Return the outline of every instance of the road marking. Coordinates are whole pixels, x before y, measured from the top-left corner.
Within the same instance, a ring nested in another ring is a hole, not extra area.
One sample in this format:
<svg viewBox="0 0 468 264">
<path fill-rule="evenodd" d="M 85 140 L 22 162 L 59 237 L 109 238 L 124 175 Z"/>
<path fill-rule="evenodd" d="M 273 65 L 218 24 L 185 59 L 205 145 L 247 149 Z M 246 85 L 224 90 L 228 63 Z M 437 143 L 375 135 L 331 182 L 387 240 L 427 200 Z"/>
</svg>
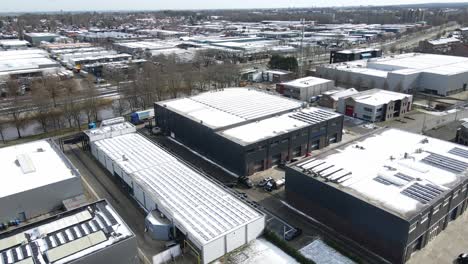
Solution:
<svg viewBox="0 0 468 264">
<path fill-rule="evenodd" d="M 139 255 L 143 256 L 145 262 L 149 264 L 153 264 L 152 263 L 148 258 L 139 247 L 137 248 Z"/>
</svg>

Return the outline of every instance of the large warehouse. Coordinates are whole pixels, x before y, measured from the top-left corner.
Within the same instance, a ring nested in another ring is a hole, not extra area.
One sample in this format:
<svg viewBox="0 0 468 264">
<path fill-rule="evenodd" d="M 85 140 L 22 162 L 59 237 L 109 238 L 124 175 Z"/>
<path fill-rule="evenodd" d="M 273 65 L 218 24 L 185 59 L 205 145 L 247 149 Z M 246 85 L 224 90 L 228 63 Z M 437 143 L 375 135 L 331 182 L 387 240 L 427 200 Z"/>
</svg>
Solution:
<svg viewBox="0 0 468 264">
<path fill-rule="evenodd" d="M 211 262 L 257 238 L 263 231 L 265 224 L 265 219 L 263 214 L 240 200 L 202 174 L 173 156 L 141 135 L 134 132 L 134 126 L 128 123 L 120 123 L 86 132 L 89 138 L 92 153 L 94 157 L 124 184 L 134 198 L 146 212 L 150 213 L 155 210 L 161 213 L 184 235 L 186 240 L 197 248 L 203 264 Z"/>
<path fill-rule="evenodd" d="M 5 222 L 17 219 L 23 221 L 44 214 L 48 213 L 61 207 L 62 201 L 82 194 L 81 176 L 78 171 L 71 163 L 52 140 L 41 140 L 34 142 L 7 147 L 0 149 L 0 167 L 2 171 L 0 178 L 1 179 L 0 190 L 0 222 Z"/>
<path fill-rule="evenodd" d="M 76 264 L 80 263 L 93 264 L 109 263 L 116 264 L 134 264 L 139 263 L 137 255 L 137 244 L 135 236 L 125 223 L 104 199 L 69 211 L 58 214 L 4 233 L 0 234 L 0 264 L 34 264 L 41 263 L 45 264 L 72 263 Z"/>
<path fill-rule="evenodd" d="M 313 150 L 325 147 L 332 143 L 340 141 L 342 136 L 343 119 L 341 115 L 316 108 L 303 108 L 302 102 L 248 88 L 230 88 L 200 94 L 192 97 L 159 102 L 155 104 L 156 123 L 160 128 L 174 139 L 182 143 L 215 162 L 231 172 L 240 176 L 249 175 L 306 154 Z"/>
<path fill-rule="evenodd" d="M 443 55 L 413 53 L 394 55 L 387 57 L 318 66 L 317 73 L 319 77 L 336 80 L 339 83 L 355 86 L 356 89 L 378 88 L 400 92 L 404 92 L 421 91 L 427 93 L 443 96 L 447 96 L 467 90 L 468 78 L 468 58 L 462 57 Z"/>
<path fill-rule="evenodd" d="M 392 263 L 405 263 L 415 251 L 423 248 L 435 237 L 467 209 L 467 189 L 468 147 L 395 129 L 380 129 L 375 132 L 310 159 L 297 162 L 286 168 L 286 194 L 288 202 L 337 231 L 342 233 L 358 243 L 378 254 Z"/>
</svg>

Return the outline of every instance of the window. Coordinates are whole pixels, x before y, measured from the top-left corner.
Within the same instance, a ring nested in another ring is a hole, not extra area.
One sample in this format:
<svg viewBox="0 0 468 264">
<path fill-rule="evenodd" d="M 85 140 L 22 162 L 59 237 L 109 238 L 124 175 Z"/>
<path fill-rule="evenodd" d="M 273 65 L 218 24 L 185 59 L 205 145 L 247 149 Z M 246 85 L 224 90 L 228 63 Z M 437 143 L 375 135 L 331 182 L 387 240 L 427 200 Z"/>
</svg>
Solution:
<svg viewBox="0 0 468 264">
<path fill-rule="evenodd" d="M 251 153 L 255 151 L 255 149 L 250 149 L 245 152 L 250 153 Z"/>
<path fill-rule="evenodd" d="M 434 206 L 433 210 L 432 215 L 434 215 L 438 212 L 440 208 L 440 204 L 436 206 Z"/>
<path fill-rule="evenodd" d="M 371 120 L 371 116 L 365 115 L 363 115 L 363 118 L 369 120 Z"/>
<path fill-rule="evenodd" d="M 421 221 L 420 222 L 421 224 L 425 223 L 428 219 L 428 213 L 424 215 L 423 214 Z"/>
<path fill-rule="evenodd" d="M 452 199 L 455 199 L 458 195 L 460 191 L 458 190 L 454 192 Z"/>
<path fill-rule="evenodd" d="M 307 136 L 308 134 L 308 132 L 307 131 L 303 131 L 302 134 L 302 136 Z"/>
<path fill-rule="evenodd" d="M 416 228 L 416 224 L 418 223 L 414 223 L 410 226 L 409 231 L 408 233 L 412 233 Z"/>
<path fill-rule="evenodd" d="M 266 145 L 261 145 L 260 147 L 259 145 L 259 150 L 262 150 L 266 148 Z"/>
<path fill-rule="evenodd" d="M 444 201 L 443 207 L 444 207 L 448 206 L 450 199 L 451 198 L 446 198 Z"/>
<path fill-rule="evenodd" d="M 373 109 L 368 107 L 364 107 L 364 111 L 371 112 L 373 112 Z"/>
<path fill-rule="evenodd" d="M 375 111 L 380 112 L 384 109 L 381 107 L 379 108 Z"/>
<path fill-rule="evenodd" d="M 282 138 L 281 143 L 286 143 L 290 140 L 287 138 L 283 139 Z"/>
</svg>

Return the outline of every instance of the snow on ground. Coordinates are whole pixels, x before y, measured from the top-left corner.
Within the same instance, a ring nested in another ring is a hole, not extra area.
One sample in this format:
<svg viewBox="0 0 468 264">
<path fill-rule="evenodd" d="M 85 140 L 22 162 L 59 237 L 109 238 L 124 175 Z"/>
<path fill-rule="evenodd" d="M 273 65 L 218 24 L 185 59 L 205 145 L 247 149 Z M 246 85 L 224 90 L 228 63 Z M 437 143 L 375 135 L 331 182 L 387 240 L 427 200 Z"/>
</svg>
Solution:
<svg viewBox="0 0 468 264">
<path fill-rule="evenodd" d="M 354 264 L 355 262 L 342 255 L 319 239 L 316 239 L 311 243 L 299 250 L 306 258 L 310 259 L 318 264 Z"/>
<path fill-rule="evenodd" d="M 260 238 L 253 241 L 246 247 L 241 251 L 237 252 L 233 254 L 225 261 L 222 263 L 243 264 L 294 264 L 298 263 L 295 259 L 288 255 L 282 250 L 266 240 L 262 238 Z M 220 261 L 216 261 L 215 264 L 220 264 Z"/>
</svg>

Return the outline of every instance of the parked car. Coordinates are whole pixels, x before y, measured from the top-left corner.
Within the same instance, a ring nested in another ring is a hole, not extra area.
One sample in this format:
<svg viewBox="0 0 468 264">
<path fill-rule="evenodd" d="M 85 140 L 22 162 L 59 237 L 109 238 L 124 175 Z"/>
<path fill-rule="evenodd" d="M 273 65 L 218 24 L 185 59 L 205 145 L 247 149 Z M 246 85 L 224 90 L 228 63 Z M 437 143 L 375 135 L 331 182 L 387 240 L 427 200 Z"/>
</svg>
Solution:
<svg viewBox="0 0 468 264">
<path fill-rule="evenodd" d="M 299 236 L 302 234 L 302 230 L 300 228 L 296 228 L 286 233 L 284 238 L 285 238 L 286 241 L 290 241 Z"/>
<path fill-rule="evenodd" d="M 243 185 L 247 188 L 249 188 L 249 189 L 253 187 L 253 184 L 251 180 L 247 177 L 243 176 L 238 178 L 238 182 Z"/>
<path fill-rule="evenodd" d="M 256 185 L 259 187 L 264 187 L 268 182 L 273 180 L 273 178 L 272 177 L 268 177 L 263 179 Z"/>
<path fill-rule="evenodd" d="M 456 260 L 456 263 L 459 264 L 468 264 L 468 253 L 463 253 L 461 254 L 460 254 Z"/>
</svg>

